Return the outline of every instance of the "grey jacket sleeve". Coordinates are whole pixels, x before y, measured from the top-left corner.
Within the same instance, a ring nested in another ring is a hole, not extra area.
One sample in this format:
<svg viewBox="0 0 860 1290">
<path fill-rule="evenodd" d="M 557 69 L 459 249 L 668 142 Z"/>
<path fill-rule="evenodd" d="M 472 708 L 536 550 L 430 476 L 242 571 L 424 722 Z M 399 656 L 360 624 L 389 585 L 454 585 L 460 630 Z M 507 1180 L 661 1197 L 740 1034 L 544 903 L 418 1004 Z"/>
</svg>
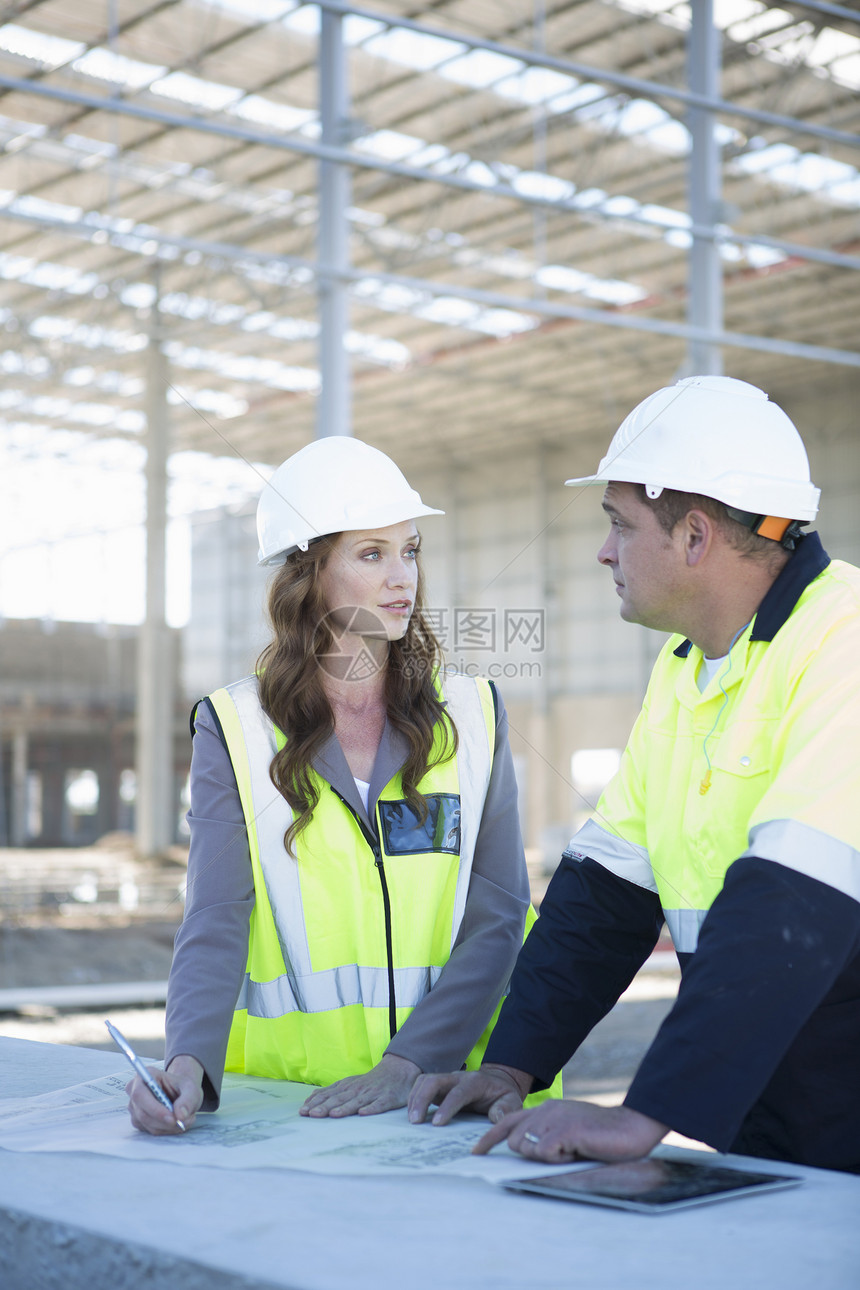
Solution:
<svg viewBox="0 0 860 1290">
<path fill-rule="evenodd" d="M 201 703 L 196 714 L 190 781 L 191 806 L 188 816 L 191 831 L 185 916 L 176 936 L 174 956 L 168 984 L 165 1063 L 181 1053 L 194 1056 L 205 1070 L 203 1111 L 218 1108 L 227 1044 L 232 1017 L 244 976 L 247 958 L 250 914 L 254 903 L 254 887 L 244 819 L 232 766 L 207 706 Z"/>
<path fill-rule="evenodd" d="M 529 898 L 529 887 L 517 808 L 517 788 L 508 738 L 508 718 L 499 695 L 493 767 L 477 841 L 463 921 L 450 958 L 430 993 L 417 1005 L 388 1046 L 387 1051 L 413 1061 L 425 1072 L 441 1072 L 459 1069 L 483 1032 L 506 988 L 522 943 Z"/>
</svg>

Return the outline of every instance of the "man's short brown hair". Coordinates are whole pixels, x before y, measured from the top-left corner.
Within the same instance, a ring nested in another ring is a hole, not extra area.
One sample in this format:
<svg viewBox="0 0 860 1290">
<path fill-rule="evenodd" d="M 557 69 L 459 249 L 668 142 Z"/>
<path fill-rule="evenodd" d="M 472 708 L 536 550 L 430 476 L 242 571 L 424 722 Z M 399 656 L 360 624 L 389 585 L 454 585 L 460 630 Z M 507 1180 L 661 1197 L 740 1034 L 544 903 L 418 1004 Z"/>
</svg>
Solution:
<svg viewBox="0 0 860 1290">
<path fill-rule="evenodd" d="M 783 548 L 774 540 L 760 536 L 744 524 L 731 516 L 726 505 L 716 499 L 703 495 L 669 489 L 664 489 L 656 499 L 649 498 L 643 485 L 637 483 L 635 487 L 641 501 L 650 507 L 662 529 L 669 535 L 688 512 L 695 509 L 704 512 L 714 521 L 729 544 L 742 555 L 755 559 L 766 560 L 778 554 L 785 555 Z"/>
</svg>

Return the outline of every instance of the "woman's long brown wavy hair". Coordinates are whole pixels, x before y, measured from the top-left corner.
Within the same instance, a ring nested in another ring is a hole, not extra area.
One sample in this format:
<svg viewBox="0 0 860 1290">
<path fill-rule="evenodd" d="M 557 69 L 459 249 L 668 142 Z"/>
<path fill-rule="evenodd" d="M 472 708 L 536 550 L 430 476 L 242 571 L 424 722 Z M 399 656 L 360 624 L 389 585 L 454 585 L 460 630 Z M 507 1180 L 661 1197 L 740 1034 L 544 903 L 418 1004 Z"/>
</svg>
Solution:
<svg viewBox="0 0 860 1290">
<path fill-rule="evenodd" d="M 256 663 L 262 708 L 286 737 L 286 745 L 274 756 L 270 768 L 271 781 L 293 809 L 294 817 L 284 837 L 285 847 L 292 855 L 295 838 L 308 823 L 320 796 L 311 774 L 312 761 L 334 729 L 334 716 L 323 686 L 320 659 L 335 651 L 335 642 L 321 590 L 319 576 L 341 534 L 337 534 L 314 541 L 306 552 L 297 551 L 290 555 L 271 583 L 268 598 L 268 613 L 273 636 Z M 387 717 L 393 726 L 405 736 L 409 752 L 400 772 L 405 799 L 424 822 L 428 805 L 416 787 L 431 766 L 454 756 L 458 745 L 457 730 L 436 692 L 434 681 L 442 662 L 441 647 L 424 614 L 424 582 L 419 553 L 417 586 L 413 612 L 404 638 L 389 643 L 385 693 Z M 443 737 L 437 754 L 431 759 L 436 727 L 442 727 Z"/>
</svg>

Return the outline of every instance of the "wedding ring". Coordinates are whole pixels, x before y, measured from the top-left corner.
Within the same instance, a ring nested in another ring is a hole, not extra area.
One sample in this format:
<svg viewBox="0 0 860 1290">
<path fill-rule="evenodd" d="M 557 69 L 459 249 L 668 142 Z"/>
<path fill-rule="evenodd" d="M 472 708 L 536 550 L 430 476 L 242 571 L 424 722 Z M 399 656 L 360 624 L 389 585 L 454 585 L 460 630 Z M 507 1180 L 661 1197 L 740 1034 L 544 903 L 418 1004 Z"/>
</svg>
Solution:
<svg viewBox="0 0 860 1290">
<path fill-rule="evenodd" d="M 536 1135 L 530 1132 L 526 1131 L 524 1134 L 524 1138 L 530 1142 L 534 1144 L 540 1144 L 540 1138 Z"/>
</svg>

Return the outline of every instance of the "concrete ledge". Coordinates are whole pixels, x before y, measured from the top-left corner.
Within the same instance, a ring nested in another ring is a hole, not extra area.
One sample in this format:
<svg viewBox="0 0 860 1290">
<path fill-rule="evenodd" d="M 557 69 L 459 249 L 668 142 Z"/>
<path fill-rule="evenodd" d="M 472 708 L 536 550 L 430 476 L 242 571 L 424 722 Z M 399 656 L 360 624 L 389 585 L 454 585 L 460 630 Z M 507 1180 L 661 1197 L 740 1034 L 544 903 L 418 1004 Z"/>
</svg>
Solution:
<svg viewBox="0 0 860 1290">
<path fill-rule="evenodd" d="M 115 1290 L 284 1290 L 273 1282 L 250 1279 L 123 1240 L 115 1240 L 101 1234 L 4 1207 L 0 1211 L 0 1267 L 14 1270 L 9 1281 L 3 1283 L 7 1290 L 89 1290 L 108 1286 Z"/>
<path fill-rule="evenodd" d="M 18 988 L 0 990 L 0 1012 L 17 1012 L 32 1007 L 41 1007 L 61 1009 L 80 1009 L 106 1007 L 122 1005 L 147 1005 L 164 1003 L 167 995 L 167 981 L 156 982 L 98 983 L 83 985 Z"/>
</svg>

